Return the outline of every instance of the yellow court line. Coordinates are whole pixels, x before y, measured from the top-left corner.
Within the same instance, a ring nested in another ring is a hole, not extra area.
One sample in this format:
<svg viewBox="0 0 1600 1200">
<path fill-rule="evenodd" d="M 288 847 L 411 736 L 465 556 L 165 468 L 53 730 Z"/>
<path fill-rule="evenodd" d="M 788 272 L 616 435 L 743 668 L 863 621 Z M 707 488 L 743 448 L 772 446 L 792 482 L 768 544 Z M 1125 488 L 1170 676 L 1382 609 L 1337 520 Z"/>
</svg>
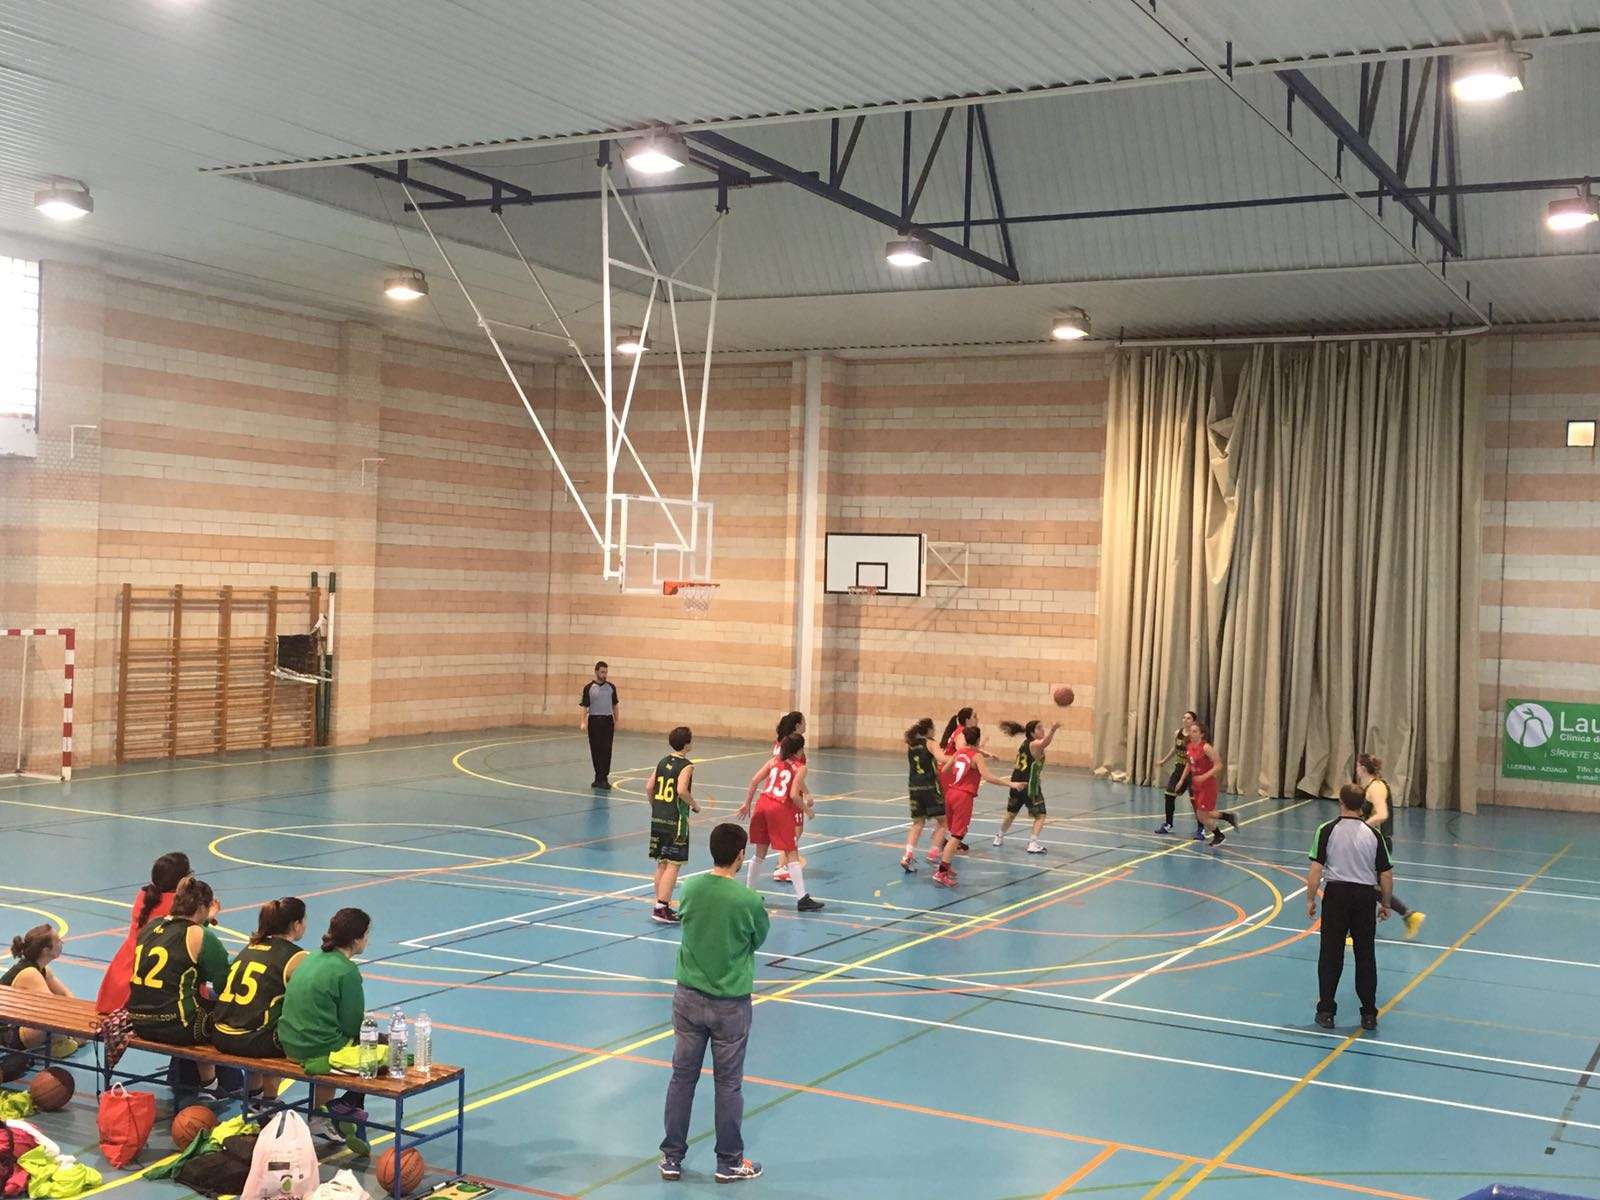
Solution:
<svg viewBox="0 0 1600 1200">
<path fill-rule="evenodd" d="M 70 927 L 68 922 L 57 914 L 32 906 L 5 901 L 0 901 L 0 907 L 29 913 L 39 916 L 57 927 L 58 935 L 64 938 L 67 934 Z"/>
<path fill-rule="evenodd" d="M 817 985 L 965 929 L 1080 888 L 1107 876 L 1129 870 L 1168 855 L 1189 849 L 1188 841 L 1170 845 L 1030 897 L 1006 905 L 990 913 L 972 915 L 935 932 L 922 935 L 883 949 L 849 963 L 844 963 L 820 974 L 796 981 L 783 988 L 754 997 L 753 1005 L 784 999 L 805 988 Z M 463 1112 L 469 1112 L 534 1090 L 675 1036 L 671 1027 L 635 1040 L 614 1050 L 602 1051 L 560 1069 L 469 1102 Z M 1281 815 L 1312 802 L 1306 799 L 1241 822 L 1241 826 Z M 417 1123 L 416 1129 L 455 1119 L 455 1112 L 447 1111 Z M 388 1134 L 372 1143 L 378 1144 L 390 1139 Z"/>
<path fill-rule="evenodd" d="M 1203 1164 L 1198 1172 L 1173 1194 L 1172 1200 L 1181 1200 L 1246 1143 L 1296 1096 L 1320 1076 L 1324 1070 L 1362 1037 L 1360 1031 L 1349 1035 L 1292 1085 L 1219 1152 Z M 1452 955 L 1497 917 L 1503 910 L 1570 851 L 1574 843 L 1569 842 L 1506 896 L 1415 976 L 1386 1004 L 1379 1009 L 1380 1020 L 1390 1012 Z"/>
<path fill-rule="evenodd" d="M 1180 1163 L 1175 1167 L 1141 1198 L 1141 1200 L 1152 1200 L 1180 1177 L 1193 1164 L 1187 1161 Z"/>
<path fill-rule="evenodd" d="M 15 892 L 36 896 L 71 899 L 86 902 L 98 903 L 122 909 L 128 908 L 126 902 L 77 893 L 47 890 L 46 889 L 4 885 L 0 885 L 0 891 Z"/>
</svg>

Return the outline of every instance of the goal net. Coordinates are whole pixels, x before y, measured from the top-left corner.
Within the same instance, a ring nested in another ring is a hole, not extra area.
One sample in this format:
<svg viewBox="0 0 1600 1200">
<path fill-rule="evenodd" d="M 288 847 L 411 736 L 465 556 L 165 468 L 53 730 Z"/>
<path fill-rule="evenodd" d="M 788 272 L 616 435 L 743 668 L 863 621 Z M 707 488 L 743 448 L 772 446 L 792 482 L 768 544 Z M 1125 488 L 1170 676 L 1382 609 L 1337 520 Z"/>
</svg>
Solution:
<svg viewBox="0 0 1600 1200">
<path fill-rule="evenodd" d="M 22 775 L 45 779 L 71 780 L 71 762 L 73 630 L 53 628 L 0 628 L 0 775 Z"/>
</svg>

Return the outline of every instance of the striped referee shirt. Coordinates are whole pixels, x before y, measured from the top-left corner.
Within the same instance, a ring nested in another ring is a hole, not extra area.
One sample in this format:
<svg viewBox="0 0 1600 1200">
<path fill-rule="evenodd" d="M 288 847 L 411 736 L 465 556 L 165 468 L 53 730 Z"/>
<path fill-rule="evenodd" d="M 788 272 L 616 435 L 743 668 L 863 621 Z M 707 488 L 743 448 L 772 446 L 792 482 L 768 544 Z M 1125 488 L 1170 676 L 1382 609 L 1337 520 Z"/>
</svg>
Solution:
<svg viewBox="0 0 1600 1200">
<path fill-rule="evenodd" d="M 1381 873 L 1393 869 L 1385 841 L 1358 814 L 1342 813 L 1339 818 L 1323 824 L 1316 832 L 1308 857 L 1324 866 L 1324 881 L 1361 884 L 1377 887 Z"/>
</svg>

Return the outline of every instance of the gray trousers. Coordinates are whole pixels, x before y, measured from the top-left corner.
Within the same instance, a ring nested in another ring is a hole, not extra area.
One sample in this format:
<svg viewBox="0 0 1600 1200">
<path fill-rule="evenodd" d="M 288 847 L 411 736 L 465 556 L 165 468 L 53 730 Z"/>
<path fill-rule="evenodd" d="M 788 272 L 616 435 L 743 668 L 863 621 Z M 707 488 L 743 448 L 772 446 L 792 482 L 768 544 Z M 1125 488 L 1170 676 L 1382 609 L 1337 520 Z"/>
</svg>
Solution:
<svg viewBox="0 0 1600 1200">
<path fill-rule="evenodd" d="M 737 1166 L 745 1157 L 741 1129 L 743 1110 L 742 1079 L 745 1054 L 752 1020 L 751 997 L 717 998 L 679 984 L 673 998 L 673 1024 L 675 1035 L 673 1067 L 665 1104 L 665 1136 L 659 1147 L 667 1159 L 680 1162 L 686 1153 L 693 1101 L 708 1042 L 711 1046 L 715 1095 L 716 1154 L 719 1167 Z"/>
</svg>

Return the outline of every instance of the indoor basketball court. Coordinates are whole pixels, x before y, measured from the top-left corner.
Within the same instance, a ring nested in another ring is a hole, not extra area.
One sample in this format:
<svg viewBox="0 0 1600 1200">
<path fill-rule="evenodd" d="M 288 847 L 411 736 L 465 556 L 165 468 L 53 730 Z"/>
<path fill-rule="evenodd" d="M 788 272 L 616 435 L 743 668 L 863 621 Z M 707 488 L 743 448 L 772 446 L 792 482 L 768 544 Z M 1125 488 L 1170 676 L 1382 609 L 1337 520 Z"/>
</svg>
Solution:
<svg viewBox="0 0 1600 1200">
<path fill-rule="evenodd" d="M 1574 0 L 979 4 L 357 4 L 0 0 L 0 330 L 0 948 L 0 1152 L 0 1183 L 49 1196 L 664 1197 L 730 1186 L 779 1197 L 1385 1197 L 1396 1200 L 1600 1198 L 1600 539 L 1600 9 Z M 682 1144 L 673 1133 L 697 1035 L 709 1044 Z"/>
</svg>

